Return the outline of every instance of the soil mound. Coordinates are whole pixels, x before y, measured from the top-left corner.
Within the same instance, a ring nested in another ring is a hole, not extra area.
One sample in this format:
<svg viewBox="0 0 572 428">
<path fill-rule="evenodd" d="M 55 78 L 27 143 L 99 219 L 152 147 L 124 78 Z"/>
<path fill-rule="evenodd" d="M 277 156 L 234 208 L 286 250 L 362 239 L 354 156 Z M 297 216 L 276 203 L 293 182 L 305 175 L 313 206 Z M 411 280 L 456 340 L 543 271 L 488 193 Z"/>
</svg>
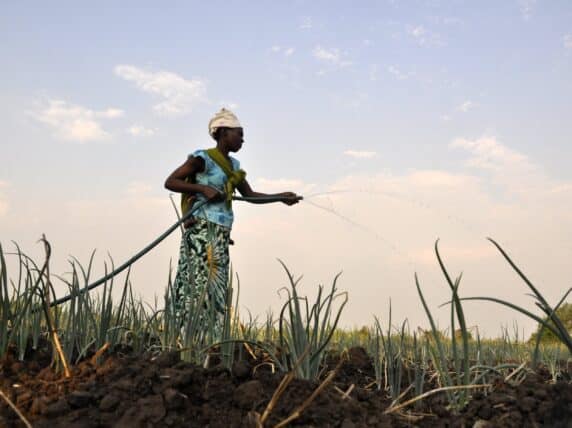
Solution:
<svg viewBox="0 0 572 428">
<path fill-rule="evenodd" d="M 284 375 L 272 372 L 270 365 L 259 365 L 259 361 L 237 361 L 231 370 L 220 367 L 206 369 L 181 361 L 177 352 L 164 353 L 157 356 L 132 354 L 125 349 L 116 349 L 98 362 L 85 361 L 74 367 L 72 379 L 57 377 L 47 365 L 50 359 L 41 354 L 24 363 L 8 358 L 0 364 L 0 387 L 36 428 L 71 427 L 81 428 L 122 427 L 254 427 L 252 411 L 262 414 Z M 392 402 L 384 392 L 376 390 L 372 362 L 363 349 L 355 348 L 348 352 L 349 359 L 343 362 L 334 381 L 326 387 L 290 426 L 351 428 L 356 427 L 522 427 L 527 426 L 572 427 L 572 386 L 567 379 L 551 384 L 547 372 L 532 373 L 521 385 L 510 385 L 499 380 L 490 394 L 477 393 L 461 413 L 454 416 L 446 407 L 446 397 L 440 393 L 430 396 L 413 409 L 416 417 L 383 413 Z M 318 388 L 319 382 L 295 380 L 288 386 L 264 426 L 273 426 L 287 417 Z M 0 399 L 0 427 L 24 427 L 22 423 L 4 401 Z M 337 358 L 330 356 L 327 361 L 332 369 L 337 363 Z"/>
</svg>

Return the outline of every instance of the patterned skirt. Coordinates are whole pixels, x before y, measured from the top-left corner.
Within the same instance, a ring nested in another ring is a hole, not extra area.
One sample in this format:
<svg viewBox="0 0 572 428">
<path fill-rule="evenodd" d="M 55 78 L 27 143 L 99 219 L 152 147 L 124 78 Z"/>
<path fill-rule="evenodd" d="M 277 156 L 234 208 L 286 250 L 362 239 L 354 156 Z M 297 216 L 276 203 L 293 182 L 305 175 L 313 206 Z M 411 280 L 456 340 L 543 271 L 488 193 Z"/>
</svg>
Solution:
<svg viewBox="0 0 572 428">
<path fill-rule="evenodd" d="M 177 311 L 183 320 L 188 319 L 191 310 L 199 310 L 210 317 L 214 316 L 214 324 L 218 331 L 222 326 L 227 304 L 227 294 L 229 275 L 229 249 L 230 229 L 197 217 L 195 222 L 184 233 L 181 243 L 177 274 L 174 282 L 175 306 Z M 199 301 L 203 301 L 202 308 L 198 307 Z M 206 322 L 205 317 L 201 316 L 201 321 Z"/>
</svg>

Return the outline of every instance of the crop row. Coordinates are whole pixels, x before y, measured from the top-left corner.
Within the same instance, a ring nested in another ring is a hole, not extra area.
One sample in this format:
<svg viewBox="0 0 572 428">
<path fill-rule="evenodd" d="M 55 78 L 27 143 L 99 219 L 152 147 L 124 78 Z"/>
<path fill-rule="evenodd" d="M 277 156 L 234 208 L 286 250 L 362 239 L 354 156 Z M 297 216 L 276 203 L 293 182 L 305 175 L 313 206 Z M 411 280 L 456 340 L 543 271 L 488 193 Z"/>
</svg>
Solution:
<svg viewBox="0 0 572 428">
<path fill-rule="evenodd" d="M 179 350 L 183 358 L 197 364 L 207 364 L 215 354 L 225 366 L 230 367 L 237 355 L 263 356 L 263 364 L 271 365 L 273 369 L 304 379 L 323 378 L 326 357 L 329 352 L 341 354 L 350 347 L 363 347 L 372 358 L 374 373 L 373 387 L 388 394 L 393 400 L 392 409 L 398 409 L 413 404 L 428 394 L 440 391 L 446 394 L 451 408 L 455 410 L 464 407 L 475 389 L 486 391 L 493 379 L 501 376 L 507 381 L 520 382 L 530 370 L 541 364 L 549 368 L 555 381 L 572 350 L 570 333 L 556 313 L 571 291 L 567 291 L 556 306 L 550 306 L 539 291 L 495 241 L 491 241 L 531 291 L 536 305 L 544 314 L 539 316 L 514 304 L 491 297 L 459 297 L 460 276 L 453 280 L 446 268 L 436 242 L 435 253 L 452 298 L 444 304 L 450 308 L 450 326 L 444 330 L 438 328 L 416 275 L 414 282 L 431 329 L 411 331 L 407 321 L 394 326 L 390 304 L 387 318 L 375 318 L 372 326 L 353 330 L 342 330 L 337 328 L 349 294 L 338 290 L 338 274 L 328 288 L 320 286 L 314 300 L 299 293 L 300 278 L 296 278 L 281 261 L 289 281 L 289 287 L 282 289 L 285 301 L 277 315 L 270 313 L 261 321 L 251 316 L 242 317 L 238 305 L 240 285 L 237 275 L 231 275 L 225 315 L 222 323 L 217 322 L 210 305 L 205 305 L 208 287 L 181 312 L 174 303 L 173 281 L 169 278 L 162 306 L 156 300 L 152 306 L 134 296 L 128 270 L 122 283 L 119 301 L 114 300 L 113 289 L 117 286 L 113 277 L 104 282 L 99 292 L 89 292 L 94 258 L 93 253 L 86 267 L 73 257 L 69 260 L 70 271 L 61 277 L 50 272 L 50 244 L 43 238 L 46 257 L 41 265 L 23 253 L 16 244 L 14 252 L 6 253 L 0 244 L 0 357 L 12 351 L 23 361 L 30 352 L 47 342 L 51 344 L 54 368 L 69 377 L 69 366 L 110 347 L 127 344 L 136 353 Z M 510 307 L 538 321 L 539 331 L 534 341 L 526 341 L 515 328 L 512 335 L 506 328 L 499 339 L 485 339 L 467 326 L 462 303 L 466 300 L 484 300 Z M 65 304 L 55 305 L 56 297 L 53 284 L 55 280 L 64 283 L 71 297 Z M 8 277 L 6 257 L 17 257 L 18 272 L 14 278 Z M 557 343 L 543 343 L 543 331 L 550 331 Z M 113 259 L 103 263 L 106 274 L 114 270 Z"/>
</svg>

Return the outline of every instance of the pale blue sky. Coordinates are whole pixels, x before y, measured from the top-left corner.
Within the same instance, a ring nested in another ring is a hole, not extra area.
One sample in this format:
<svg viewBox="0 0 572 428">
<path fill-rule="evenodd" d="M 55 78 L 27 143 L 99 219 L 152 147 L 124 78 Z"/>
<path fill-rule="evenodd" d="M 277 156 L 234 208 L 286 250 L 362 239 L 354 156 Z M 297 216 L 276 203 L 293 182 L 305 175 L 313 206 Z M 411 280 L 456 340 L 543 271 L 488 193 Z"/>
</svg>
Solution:
<svg viewBox="0 0 572 428">
<path fill-rule="evenodd" d="M 0 182 L 0 243 L 16 240 L 28 249 L 44 231 L 65 254 L 83 253 L 97 247 L 121 260 L 166 227 L 173 218 L 163 180 L 193 150 L 213 145 L 206 131 L 208 118 L 223 105 L 232 107 L 244 125 L 246 144 L 238 155 L 257 191 L 291 190 L 301 193 L 341 187 L 392 191 L 398 203 L 389 210 L 389 200 L 359 201 L 350 194 L 324 203 L 370 227 L 420 262 L 436 236 L 449 235 L 460 253 L 467 237 L 445 217 L 456 216 L 473 225 L 473 239 L 495 232 L 514 244 L 542 278 L 550 261 L 538 261 L 522 228 L 533 231 L 540 247 L 557 248 L 564 255 L 572 251 L 569 208 L 571 197 L 572 120 L 572 4 L 567 1 L 520 0 L 494 1 L 393 1 L 189 2 L 13 2 L 4 6 L 0 19 L 0 126 L 2 130 Z M 234 248 L 236 269 L 253 284 L 261 271 L 248 263 L 264 250 L 253 245 L 252 228 L 275 230 L 300 222 L 286 239 L 264 236 L 265 276 L 283 278 L 273 258 L 291 253 L 293 267 L 321 280 L 343 267 L 350 283 L 379 280 L 389 248 L 377 240 L 351 241 L 359 232 L 334 218 L 331 233 L 341 237 L 333 246 L 365 250 L 372 266 L 322 248 L 323 236 L 307 234 L 314 231 L 312 207 L 302 206 L 290 209 L 237 207 L 237 230 L 242 245 Z M 177 238 L 172 238 L 141 271 L 154 270 L 157 280 L 165 278 L 169 257 L 176 257 Z M 412 266 L 400 266 L 386 280 L 399 285 L 377 297 L 383 302 L 411 284 Z M 361 312 L 358 307 L 349 313 L 348 322 L 365 323 L 374 307 Z M 147 273 L 140 279 L 143 296 L 161 293 L 160 287 L 144 284 Z M 316 248 L 309 265 L 296 246 Z M 246 306 L 257 306 L 256 293 L 245 291 Z M 424 219 L 413 218 L 417 231 L 403 219 L 413 210 Z M 561 278 L 568 266 L 563 261 L 551 275 Z M 503 319 L 488 320 L 491 333 Z M 327 214 L 320 211 L 314 220 L 320 225 Z M 477 205 L 459 208 L 462 198 Z M 463 262 L 471 264 L 470 250 Z"/>
</svg>

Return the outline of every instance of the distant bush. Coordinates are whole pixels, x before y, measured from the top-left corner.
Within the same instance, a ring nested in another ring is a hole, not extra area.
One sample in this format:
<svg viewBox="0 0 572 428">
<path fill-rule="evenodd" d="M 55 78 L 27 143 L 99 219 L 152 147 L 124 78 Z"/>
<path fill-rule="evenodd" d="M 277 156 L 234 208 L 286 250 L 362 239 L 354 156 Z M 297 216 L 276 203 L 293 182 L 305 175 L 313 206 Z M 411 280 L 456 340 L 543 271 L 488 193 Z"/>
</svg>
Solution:
<svg viewBox="0 0 572 428">
<path fill-rule="evenodd" d="M 564 303 L 556 312 L 557 317 L 561 320 L 568 332 L 572 333 L 572 303 Z M 558 342 L 559 340 L 551 331 L 545 328 L 542 333 L 541 343 L 549 343 Z M 537 331 L 532 334 L 529 340 L 531 342 L 536 342 L 537 337 L 542 327 L 539 323 Z M 543 319 L 547 322 L 548 317 Z M 550 322 L 551 325 L 555 325 L 551 321 Z"/>
<path fill-rule="evenodd" d="M 460 341 L 461 339 L 462 341 L 462 330 L 460 329 L 456 329 L 455 332 L 455 339 Z M 473 340 L 473 337 L 470 331 L 467 331 L 467 336 L 468 340 Z"/>
</svg>

